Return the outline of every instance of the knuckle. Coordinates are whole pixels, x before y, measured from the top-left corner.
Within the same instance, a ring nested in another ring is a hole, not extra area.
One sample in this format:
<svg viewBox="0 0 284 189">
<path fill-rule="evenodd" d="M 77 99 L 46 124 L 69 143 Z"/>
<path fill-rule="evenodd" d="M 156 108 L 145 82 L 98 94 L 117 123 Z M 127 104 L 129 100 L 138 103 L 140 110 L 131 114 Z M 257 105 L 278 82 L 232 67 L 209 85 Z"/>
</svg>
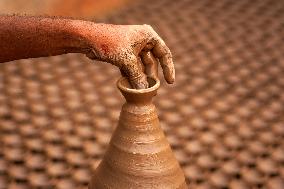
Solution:
<svg viewBox="0 0 284 189">
<path fill-rule="evenodd" d="M 151 25 L 145 24 L 144 23 L 143 28 L 144 32 L 147 34 L 148 38 L 152 38 L 157 35 L 156 34 L 156 33 Z"/>
<path fill-rule="evenodd" d="M 153 30 L 152 26 L 148 24 L 143 24 L 143 26 L 150 30 Z"/>
<path fill-rule="evenodd" d="M 173 57 L 171 51 L 167 51 L 165 54 L 165 55 L 168 59 L 172 59 Z"/>
</svg>

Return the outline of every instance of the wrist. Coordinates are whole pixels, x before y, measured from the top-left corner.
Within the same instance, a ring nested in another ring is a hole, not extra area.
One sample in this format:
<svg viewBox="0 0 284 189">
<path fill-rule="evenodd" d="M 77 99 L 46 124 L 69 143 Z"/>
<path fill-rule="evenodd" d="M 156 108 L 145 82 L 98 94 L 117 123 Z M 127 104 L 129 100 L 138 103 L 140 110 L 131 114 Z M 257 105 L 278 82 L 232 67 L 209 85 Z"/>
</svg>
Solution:
<svg viewBox="0 0 284 189">
<path fill-rule="evenodd" d="M 69 32 L 73 37 L 73 46 L 78 49 L 78 53 L 81 53 L 86 54 L 93 50 L 94 50 L 93 44 L 94 42 L 92 41 L 95 30 L 93 26 L 94 23 L 93 22 L 78 20 L 72 20 L 70 23 L 70 28 L 71 28 Z"/>
<path fill-rule="evenodd" d="M 70 40 L 68 39 L 67 49 L 66 50 L 70 49 L 76 53 L 81 53 L 85 54 L 89 52 L 92 49 L 91 44 L 88 39 L 88 33 L 85 29 L 89 27 L 86 25 L 90 25 L 90 22 L 86 21 L 76 20 L 69 20 L 66 29 L 66 35 L 70 36 Z"/>
</svg>

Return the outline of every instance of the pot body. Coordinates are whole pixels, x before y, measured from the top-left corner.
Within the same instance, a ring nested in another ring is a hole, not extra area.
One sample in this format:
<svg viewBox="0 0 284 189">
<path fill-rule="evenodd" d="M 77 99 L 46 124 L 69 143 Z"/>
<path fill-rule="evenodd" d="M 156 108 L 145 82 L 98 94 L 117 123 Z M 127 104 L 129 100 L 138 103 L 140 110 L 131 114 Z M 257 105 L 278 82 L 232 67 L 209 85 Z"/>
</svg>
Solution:
<svg viewBox="0 0 284 189">
<path fill-rule="evenodd" d="M 120 88 L 121 91 L 126 98 L 126 102 L 123 106 L 121 112 L 118 125 L 111 139 L 109 146 L 103 159 L 93 175 L 89 188 L 92 189 L 172 189 L 187 189 L 184 175 L 159 124 L 158 116 L 155 107 L 152 102 L 152 98 L 156 93 L 156 91 L 149 91 L 144 94 L 139 93 L 138 99 L 132 93 L 131 95 L 127 94 Z M 136 99 L 128 99 L 130 98 L 136 98 Z"/>
</svg>

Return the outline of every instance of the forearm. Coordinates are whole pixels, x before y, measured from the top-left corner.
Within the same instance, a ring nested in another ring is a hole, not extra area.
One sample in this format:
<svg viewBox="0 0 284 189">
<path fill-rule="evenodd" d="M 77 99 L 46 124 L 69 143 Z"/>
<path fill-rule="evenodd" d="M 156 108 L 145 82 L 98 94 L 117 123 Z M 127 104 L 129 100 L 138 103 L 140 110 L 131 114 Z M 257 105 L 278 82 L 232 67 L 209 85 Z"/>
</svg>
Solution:
<svg viewBox="0 0 284 189">
<path fill-rule="evenodd" d="M 30 58 L 42 57 L 70 53 L 85 53 L 85 51 L 88 51 L 88 44 L 86 39 L 81 36 L 84 36 L 80 34 L 80 30 L 84 23 L 87 25 L 89 22 L 85 21 L 80 21 L 76 20 L 58 18 L 38 17 L 5 16 L 0 16 L 0 62 L 5 62 L 19 59 Z"/>
</svg>

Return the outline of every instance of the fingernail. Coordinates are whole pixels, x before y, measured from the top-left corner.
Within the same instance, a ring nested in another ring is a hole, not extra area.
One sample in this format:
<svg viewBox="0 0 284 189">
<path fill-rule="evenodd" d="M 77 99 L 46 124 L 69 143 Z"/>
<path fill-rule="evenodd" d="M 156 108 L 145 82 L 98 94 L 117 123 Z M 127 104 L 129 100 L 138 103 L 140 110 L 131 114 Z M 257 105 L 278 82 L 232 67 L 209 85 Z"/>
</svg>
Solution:
<svg viewBox="0 0 284 189">
<path fill-rule="evenodd" d="M 166 67 L 164 70 L 165 71 L 164 75 L 166 76 L 166 80 L 169 84 L 173 84 L 175 80 L 175 71 L 174 70 L 170 70 L 170 69 Z"/>
</svg>

